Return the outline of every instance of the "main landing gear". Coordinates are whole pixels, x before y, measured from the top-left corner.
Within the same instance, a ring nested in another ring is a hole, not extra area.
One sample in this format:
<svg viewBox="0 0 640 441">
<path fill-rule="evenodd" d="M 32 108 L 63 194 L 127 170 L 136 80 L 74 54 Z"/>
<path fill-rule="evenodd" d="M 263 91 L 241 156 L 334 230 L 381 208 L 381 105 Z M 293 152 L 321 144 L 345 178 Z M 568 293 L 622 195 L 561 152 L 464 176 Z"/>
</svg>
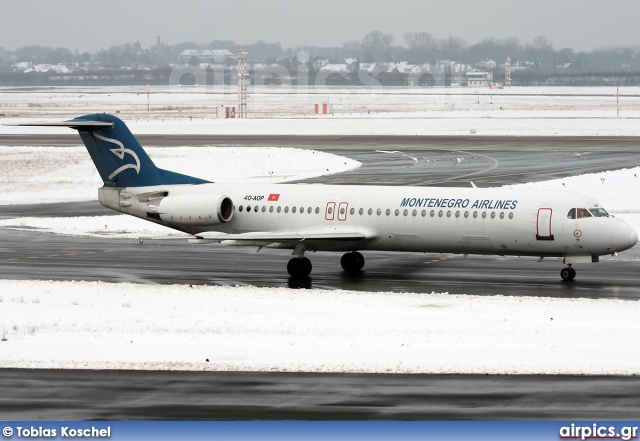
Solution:
<svg viewBox="0 0 640 441">
<path fill-rule="evenodd" d="M 572 268 L 570 264 L 567 268 L 563 268 L 560 273 L 561 277 L 564 281 L 571 281 L 576 277 L 576 273 L 575 269 Z"/>
<path fill-rule="evenodd" d="M 311 262 L 308 258 L 304 257 L 297 257 L 290 259 L 287 265 L 287 270 L 291 277 L 296 278 L 301 278 L 306 277 L 310 274 L 312 270 L 312 266 Z"/>
<path fill-rule="evenodd" d="M 365 260 L 362 254 L 358 252 L 354 251 L 353 252 L 344 254 L 341 259 L 341 265 L 343 269 L 347 272 L 353 273 L 361 270 L 364 266 Z"/>
<path fill-rule="evenodd" d="M 312 266 L 311 261 L 307 258 L 299 255 L 299 257 L 295 257 L 289 260 L 287 267 L 288 272 L 292 278 L 303 278 L 309 276 L 312 270 Z M 359 272 L 364 267 L 365 259 L 361 253 L 354 251 L 343 255 L 340 262 L 343 269 L 347 272 L 352 273 Z"/>
</svg>

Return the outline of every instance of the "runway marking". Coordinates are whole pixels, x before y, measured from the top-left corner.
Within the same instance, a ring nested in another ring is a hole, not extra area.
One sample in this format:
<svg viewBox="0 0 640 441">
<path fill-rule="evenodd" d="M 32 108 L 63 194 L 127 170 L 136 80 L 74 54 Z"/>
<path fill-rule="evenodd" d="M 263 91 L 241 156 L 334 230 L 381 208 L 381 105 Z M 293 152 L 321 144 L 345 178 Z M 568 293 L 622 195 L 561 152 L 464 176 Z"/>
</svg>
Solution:
<svg viewBox="0 0 640 441">
<path fill-rule="evenodd" d="M 56 254 L 52 255 L 48 255 L 47 257 L 58 257 L 58 255 Z"/>
<path fill-rule="evenodd" d="M 474 153 L 466 151 L 446 149 L 441 149 L 444 151 L 448 151 L 458 153 L 462 153 L 468 155 L 483 157 L 494 163 L 486 169 L 457 176 L 455 176 L 441 180 L 432 181 L 432 180 L 414 183 L 410 185 L 428 185 L 436 183 L 442 183 L 451 182 L 456 180 L 460 180 L 483 173 L 487 173 L 499 166 L 500 162 L 496 159 L 490 156 L 484 154 L 478 153 Z"/>
</svg>

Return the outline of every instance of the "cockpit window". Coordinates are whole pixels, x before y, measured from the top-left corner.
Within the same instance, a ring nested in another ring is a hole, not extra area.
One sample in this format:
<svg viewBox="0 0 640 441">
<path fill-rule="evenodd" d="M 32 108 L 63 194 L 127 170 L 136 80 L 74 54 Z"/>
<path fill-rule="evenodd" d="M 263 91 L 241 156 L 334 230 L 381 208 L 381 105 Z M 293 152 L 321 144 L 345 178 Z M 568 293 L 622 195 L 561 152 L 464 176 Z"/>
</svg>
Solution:
<svg viewBox="0 0 640 441">
<path fill-rule="evenodd" d="M 577 209 L 573 208 L 571 209 L 570 209 L 567 215 L 568 218 L 571 219 L 575 219 L 576 217 L 576 210 Z"/>
<path fill-rule="evenodd" d="M 578 219 L 587 217 L 591 217 L 591 215 L 587 209 L 583 208 L 577 208 L 576 210 Z"/>
<path fill-rule="evenodd" d="M 605 209 L 601 208 L 593 208 L 589 209 L 589 211 L 593 216 L 598 217 L 608 217 L 609 215 L 607 211 Z"/>
</svg>

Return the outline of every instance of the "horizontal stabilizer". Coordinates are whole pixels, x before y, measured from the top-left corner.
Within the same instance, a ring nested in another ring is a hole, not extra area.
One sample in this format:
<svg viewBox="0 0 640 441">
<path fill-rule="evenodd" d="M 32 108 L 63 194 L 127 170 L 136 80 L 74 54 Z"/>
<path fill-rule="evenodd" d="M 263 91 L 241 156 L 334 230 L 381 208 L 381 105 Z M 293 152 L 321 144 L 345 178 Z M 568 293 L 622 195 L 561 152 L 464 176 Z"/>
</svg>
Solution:
<svg viewBox="0 0 640 441">
<path fill-rule="evenodd" d="M 34 122 L 28 123 L 6 124 L 4 125 L 13 126 L 21 126 L 44 127 L 68 127 L 77 130 L 88 131 L 101 130 L 105 128 L 111 128 L 114 126 L 114 122 L 91 121 L 83 121 L 75 120 L 77 121 L 70 120 L 72 121 L 54 122 Z"/>
</svg>

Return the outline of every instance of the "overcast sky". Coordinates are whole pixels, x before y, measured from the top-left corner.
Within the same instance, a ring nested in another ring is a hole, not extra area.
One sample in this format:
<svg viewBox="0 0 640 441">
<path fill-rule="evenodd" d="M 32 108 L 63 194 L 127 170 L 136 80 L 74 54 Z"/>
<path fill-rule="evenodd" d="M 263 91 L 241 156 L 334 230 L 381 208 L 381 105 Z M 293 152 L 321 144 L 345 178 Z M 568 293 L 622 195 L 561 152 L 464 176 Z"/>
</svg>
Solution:
<svg viewBox="0 0 640 441">
<path fill-rule="evenodd" d="M 486 37 L 517 37 L 521 43 L 531 42 L 535 36 L 546 36 L 556 49 L 568 47 L 578 50 L 588 50 L 614 45 L 640 45 L 640 0 L 581 1 L 575 0 L 537 0 L 533 1 L 499 0 L 466 1 L 398 0 L 241 0 L 111 0 L 100 2 L 85 0 L 0 0 L 0 47 L 10 50 L 33 44 L 91 52 L 128 42 L 140 41 L 145 49 L 154 44 L 158 35 L 164 43 L 174 44 L 185 40 L 204 44 L 216 39 L 230 39 L 242 44 L 254 43 L 258 40 L 281 43 L 285 48 L 303 44 L 321 46 L 341 46 L 345 41 L 362 39 L 367 32 L 377 29 L 395 36 L 394 44 L 403 44 L 403 35 L 410 31 L 429 32 L 439 39 L 451 36 L 463 37 L 468 43 L 475 43 Z"/>
</svg>

